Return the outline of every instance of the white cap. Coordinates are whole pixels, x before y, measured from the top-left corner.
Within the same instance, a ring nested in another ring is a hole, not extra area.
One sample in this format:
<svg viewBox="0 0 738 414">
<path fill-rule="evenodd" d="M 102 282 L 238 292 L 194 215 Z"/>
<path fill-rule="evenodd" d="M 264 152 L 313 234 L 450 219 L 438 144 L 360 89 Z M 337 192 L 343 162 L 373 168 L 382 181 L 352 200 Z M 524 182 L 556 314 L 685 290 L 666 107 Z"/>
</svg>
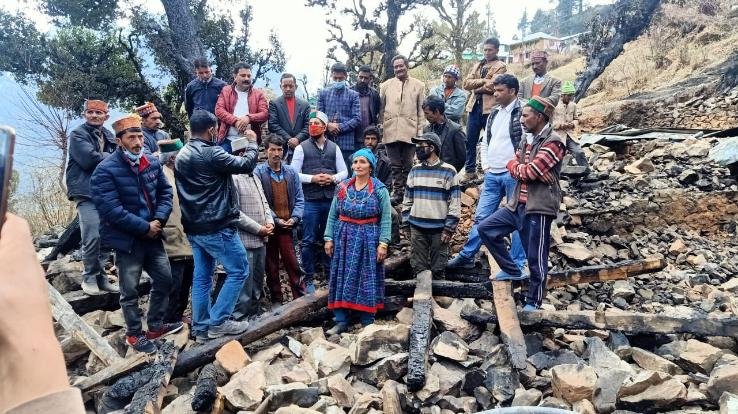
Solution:
<svg viewBox="0 0 738 414">
<path fill-rule="evenodd" d="M 249 146 L 249 140 L 246 138 L 241 137 L 243 138 L 238 138 L 231 141 L 232 153 L 235 153 L 245 149 Z"/>
</svg>

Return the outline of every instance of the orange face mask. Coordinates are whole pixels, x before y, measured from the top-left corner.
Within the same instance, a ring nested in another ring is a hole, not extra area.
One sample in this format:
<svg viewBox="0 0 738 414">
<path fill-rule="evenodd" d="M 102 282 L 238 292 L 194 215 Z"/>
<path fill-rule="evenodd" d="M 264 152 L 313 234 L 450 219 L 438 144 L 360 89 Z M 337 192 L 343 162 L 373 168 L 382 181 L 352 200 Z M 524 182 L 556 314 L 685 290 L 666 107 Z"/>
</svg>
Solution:
<svg viewBox="0 0 738 414">
<path fill-rule="evenodd" d="M 310 126 L 309 124 L 308 132 L 311 137 L 318 137 L 322 135 L 325 131 L 326 127 L 321 125 L 319 125 L 311 124 Z"/>
</svg>

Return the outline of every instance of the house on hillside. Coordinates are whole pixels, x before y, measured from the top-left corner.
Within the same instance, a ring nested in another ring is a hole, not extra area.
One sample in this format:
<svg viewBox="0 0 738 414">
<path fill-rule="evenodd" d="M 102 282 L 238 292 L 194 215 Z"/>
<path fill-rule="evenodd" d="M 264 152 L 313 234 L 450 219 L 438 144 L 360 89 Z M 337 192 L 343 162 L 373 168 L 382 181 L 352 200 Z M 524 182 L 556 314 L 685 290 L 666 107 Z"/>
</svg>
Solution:
<svg viewBox="0 0 738 414">
<path fill-rule="evenodd" d="M 521 40 L 517 40 L 510 43 L 509 48 L 509 54 L 513 63 L 529 63 L 531 52 L 535 50 L 544 50 L 550 53 L 578 53 L 581 48 L 579 47 L 578 40 L 583 33 L 579 33 L 559 38 L 543 32 L 536 32 L 526 36 Z"/>
<path fill-rule="evenodd" d="M 560 48 L 561 39 L 543 32 L 537 32 L 525 36 L 520 40 L 513 42 L 509 45 L 513 63 L 525 63 L 529 62 L 531 52 L 538 50 L 545 50 L 549 52 L 558 52 Z"/>
<path fill-rule="evenodd" d="M 478 61 L 484 58 L 483 52 L 481 52 L 483 44 L 481 42 L 475 51 L 465 51 L 462 56 L 463 60 L 472 61 Z M 511 57 L 510 53 L 509 44 L 501 42 L 498 54 L 499 59 L 507 63 L 511 63 Z"/>
</svg>

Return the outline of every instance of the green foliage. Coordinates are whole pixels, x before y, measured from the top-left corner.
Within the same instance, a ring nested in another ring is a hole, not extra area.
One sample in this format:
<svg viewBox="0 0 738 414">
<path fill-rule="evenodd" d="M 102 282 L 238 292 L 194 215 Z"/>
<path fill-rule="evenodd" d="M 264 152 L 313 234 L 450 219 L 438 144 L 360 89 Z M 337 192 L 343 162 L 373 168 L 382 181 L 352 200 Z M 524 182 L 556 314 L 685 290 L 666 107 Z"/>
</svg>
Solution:
<svg viewBox="0 0 738 414">
<path fill-rule="evenodd" d="M 527 9 L 525 9 L 523 14 L 517 26 L 518 30 L 521 32 L 523 37 L 528 33 L 528 28 L 530 24 L 528 20 L 528 18 Z"/>
<path fill-rule="evenodd" d="M 22 14 L 12 14 L 0 9 L 0 48 L 3 52 L 3 57 L 0 61 L 0 71 L 10 72 L 18 81 L 22 82 L 30 75 L 38 72 L 39 68 L 43 66 L 45 58 L 46 38 L 35 28 L 35 24 Z"/>
<path fill-rule="evenodd" d="M 45 0 L 41 2 L 41 8 L 45 13 L 54 18 L 55 24 L 60 25 L 68 24 L 93 29 L 100 29 L 108 26 L 115 21 L 118 0 Z"/>
<path fill-rule="evenodd" d="M 141 99 L 139 80 L 135 69 L 126 52 L 121 46 L 116 36 L 109 33 L 100 34 L 79 26 L 68 26 L 60 28 L 48 43 L 46 63 L 36 77 L 39 87 L 38 95 L 40 100 L 48 105 L 79 113 L 85 99 L 92 98 L 102 99 L 121 106 L 135 106 Z"/>
</svg>

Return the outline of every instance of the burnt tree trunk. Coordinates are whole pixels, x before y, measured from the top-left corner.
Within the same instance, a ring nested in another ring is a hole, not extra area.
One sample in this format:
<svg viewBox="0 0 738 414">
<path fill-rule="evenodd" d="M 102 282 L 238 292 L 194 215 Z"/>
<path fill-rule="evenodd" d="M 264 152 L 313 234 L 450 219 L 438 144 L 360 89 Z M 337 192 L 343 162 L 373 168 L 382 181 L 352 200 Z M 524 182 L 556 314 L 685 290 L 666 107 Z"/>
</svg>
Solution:
<svg viewBox="0 0 738 414">
<path fill-rule="evenodd" d="M 584 97 L 591 83 L 601 75 L 610 63 L 622 53 L 625 44 L 636 38 L 648 27 L 657 8 L 660 4 L 660 0 L 619 0 L 610 11 L 609 16 L 605 17 L 605 27 L 604 34 L 614 30 L 615 34 L 602 48 L 598 48 L 599 52 L 595 55 L 588 57 L 586 69 L 577 76 L 575 102 Z"/>
</svg>

